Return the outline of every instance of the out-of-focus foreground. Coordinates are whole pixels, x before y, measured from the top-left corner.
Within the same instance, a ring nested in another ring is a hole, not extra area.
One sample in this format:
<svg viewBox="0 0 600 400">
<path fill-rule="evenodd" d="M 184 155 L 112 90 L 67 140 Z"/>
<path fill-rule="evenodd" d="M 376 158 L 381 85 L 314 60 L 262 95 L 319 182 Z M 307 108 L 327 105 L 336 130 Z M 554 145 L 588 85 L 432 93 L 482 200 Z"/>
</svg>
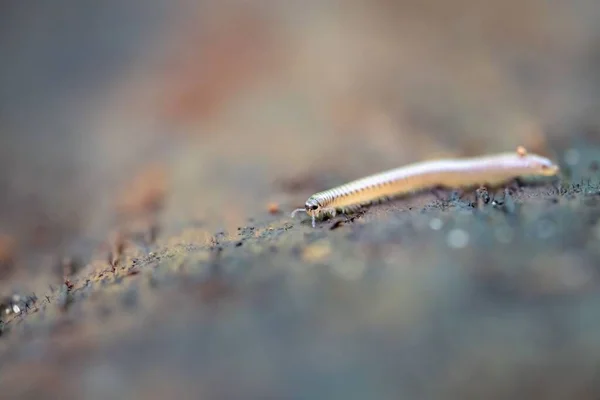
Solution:
<svg viewBox="0 0 600 400">
<path fill-rule="evenodd" d="M 61 0 L 45 4 L 14 2 L 0 5 L 0 301 L 0 395 L 10 397 L 163 398 L 167 396 L 290 398 L 463 398 L 471 396 L 570 398 L 595 398 L 600 390 L 594 380 L 600 344 L 597 255 L 600 242 L 598 193 L 600 133 L 600 5 L 595 1 L 364 1 L 180 1 L 88 2 Z M 365 175 L 421 159 L 509 151 L 520 145 L 558 161 L 564 171 L 559 184 L 502 195 L 502 203 L 478 208 L 462 200 L 439 201 L 428 196 L 375 208 L 359 218 L 313 228 L 287 216 L 312 193 Z"/>
</svg>

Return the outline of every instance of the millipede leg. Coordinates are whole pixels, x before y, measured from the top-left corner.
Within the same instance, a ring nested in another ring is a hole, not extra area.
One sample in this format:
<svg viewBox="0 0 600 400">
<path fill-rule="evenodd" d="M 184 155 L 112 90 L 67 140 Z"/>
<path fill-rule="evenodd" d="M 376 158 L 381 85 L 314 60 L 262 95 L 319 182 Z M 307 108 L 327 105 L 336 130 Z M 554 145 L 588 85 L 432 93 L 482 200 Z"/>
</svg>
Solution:
<svg viewBox="0 0 600 400">
<path fill-rule="evenodd" d="M 464 190 L 460 189 L 456 189 L 451 192 L 448 201 L 451 202 L 456 202 L 462 200 L 462 198 L 465 194 Z"/>
<path fill-rule="evenodd" d="M 477 189 L 475 193 L 477 205 L 478 209 L 481 209 L 485 206 L 483 205 L 489 203 L 490 199 L 489 193 L 486 187 L 482 186 Z"/>
<path fill-rule="evenodd" d="M 514 193 L 518 192 L 521 188 L 523 185 L 524 187 L 522 180 L 518 178 L 514 178 L 514 179 L 510 181 L 506 187 L 506 188 L 511 190 Z"/>
<path fill-rule="evenodd" d="M 431 192 L 438 200 L 442 202 L 447 201 L 447 198 L 445 198 L 444 194 L 447 194 L 439 187 L 433 187 L 431 190 Z"/>
</svg>

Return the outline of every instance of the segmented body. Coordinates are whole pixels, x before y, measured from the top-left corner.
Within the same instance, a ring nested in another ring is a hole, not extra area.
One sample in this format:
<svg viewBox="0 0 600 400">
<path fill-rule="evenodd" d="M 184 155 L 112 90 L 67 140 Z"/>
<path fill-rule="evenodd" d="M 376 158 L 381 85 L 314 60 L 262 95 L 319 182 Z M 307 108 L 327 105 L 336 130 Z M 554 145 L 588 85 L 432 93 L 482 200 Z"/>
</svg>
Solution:
<svg viewBox="0 0 600 400">
<path fill-rule="evenodd" d="M 306 202 L 304 209 L 297 209 L 292 213 L 292 217 L 299 211 L 305 211 L 312 219 L 313 227 L 316 219 L 321 219 L 326 216 L 334 216 L 338 213 L 351 213 L 362 207 L 388 200 L 392 198 L 434 187 L 453 188 L 463 188 L 486 185 L 492 187 L 504 184 L 519 177 L 532 175 L 553 176 L 559 172 L 559 167 L 550 160 L 541 156 L 527 153 L 522 146 L 515 152 L 461 159 L 446 159 L 421 162 L 376 174 L 312 195 Z"/>
</svg>

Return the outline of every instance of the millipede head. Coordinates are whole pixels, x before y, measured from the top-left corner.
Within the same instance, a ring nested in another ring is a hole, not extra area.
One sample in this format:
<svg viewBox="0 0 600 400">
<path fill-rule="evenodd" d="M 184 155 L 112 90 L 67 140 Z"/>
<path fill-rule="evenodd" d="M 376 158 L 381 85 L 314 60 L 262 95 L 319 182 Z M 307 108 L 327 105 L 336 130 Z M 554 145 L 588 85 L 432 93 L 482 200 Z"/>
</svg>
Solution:
<svg viewBox="0 0 600 400">
<path fill-rule="evenodd" d="M 305 202 L 305 208 L 300 208 L 296 209 L 290 214 L 293 219 L 297 213 L 303 211 L 312 218 L 312 226 L 316 228 L 316 219 L 317 215 L 320 215 L 321 209 L 319 202 L 316 199 L 310 198 Z"/>
<path fill-rule="evenodd" d="M 304 208 L 300 208 L 293 210 L 291 214 L 291 218 L 294 218 L 297 212 L 307 212 L 308 215 L 311 216 L 312 220 L 312 226 L 313 228 L 316 227 L 316 212 L 312 211 L 312 209 L 310 213 Z"/>
<path fill-rule="evenodd" d="M 316 199 L 310 198 L 306 201 L 305 205 L 305 209 L 307 213 L 315 212 L 316 211 L 320 209 L 320 205 Z"/>
</svg>

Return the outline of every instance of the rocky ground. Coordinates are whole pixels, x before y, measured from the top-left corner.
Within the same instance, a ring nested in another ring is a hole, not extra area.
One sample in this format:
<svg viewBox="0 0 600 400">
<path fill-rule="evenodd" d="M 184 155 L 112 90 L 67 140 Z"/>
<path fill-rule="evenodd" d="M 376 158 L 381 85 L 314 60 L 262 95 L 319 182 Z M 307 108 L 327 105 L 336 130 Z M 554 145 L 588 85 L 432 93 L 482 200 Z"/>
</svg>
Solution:
<svg viewBox="0 0 600 400">
<path fill-rule="evenodd" d="M 494 3 L 462 0 L 447 6 L 433 2 L 349 2 L 343 14 L 323 2 L 293 6 L 267 2 L 260 7 L 243 2 L 217 6 L 202 2 L 173 5 L 169 11 L 150 1 L 131 8 L 118 2 L 96 7 L 64 0 L 64 9 L 48 6 L 35 12 L 23 5 L 8 6 L 0 30 L 0 44 L 13 62 L 0 66 L 0 191 L 0 397 L 5 398 L 328 398 L 389 398 L 432 399 L 499 398 L 595 399 L 600 393 L 597 376 L 600 351 L 600 122 L 598 116 L 597 5 L 579 0 L 568 7 L 535 1 Z M 488 193 L 424 193 L 372 207 L 356 217 L 340 216 L 312 228 L 309 220 L 288 215 L 313 193 L 371 173 L 422 159 L 510 151 L 519 145 L 549 157 L 561 165 L 561 177 Z"/>
</svg>

